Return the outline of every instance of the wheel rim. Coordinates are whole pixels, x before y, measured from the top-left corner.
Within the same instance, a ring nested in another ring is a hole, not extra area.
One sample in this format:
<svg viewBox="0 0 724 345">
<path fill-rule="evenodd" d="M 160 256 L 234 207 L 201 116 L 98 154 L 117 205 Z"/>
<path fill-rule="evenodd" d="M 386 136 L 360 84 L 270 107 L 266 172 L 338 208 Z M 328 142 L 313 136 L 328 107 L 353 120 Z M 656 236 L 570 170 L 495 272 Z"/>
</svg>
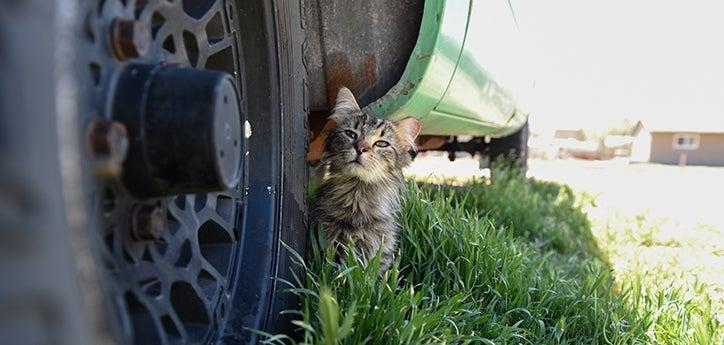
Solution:
<svg viewBox="0 0 724 345">
<path fill-rule="evenodd" d="M 239 181 L 233 189 L 221 192 L 203 192 L 174 196 L 135 198 L 113 165 L 121 164 L 110 151 L 110 158 L 96 153 L 93 169 L 100 178 L 90 196 L 96 226 L 92 235 L 103 272 L 106 293 L 113 309 L 117 311 L 118 332 L 123 341 L 137 343 L 206 343 L 217 337 L 219 328 L 226 323 L 230 309 L 243 224 L 240 218 L 248 189 L 248 179 L 245 172 L 246 159 L 241 159 Z M 84 111 L 87 115 L 84 125 L 91 128 L 96 121 L 110 122 L 114 117 L 120 80 L 130 64 L 160 65 L 225 71 L 232 77 L 241 118 L 239 123 L 246 123 L 243 71 L 234 4 L 219 0 L 102 0 L 86 5 L 80 59 L 84 93 L 89 96 Z M 240 158 L 247 149 L 246 135 L 239 141 L 236 153 Z M 132 32 L 131 39 L 118 37 L 123 30 Z M 119 28 L 119 20 L 126 26 Z"/>
</svg>

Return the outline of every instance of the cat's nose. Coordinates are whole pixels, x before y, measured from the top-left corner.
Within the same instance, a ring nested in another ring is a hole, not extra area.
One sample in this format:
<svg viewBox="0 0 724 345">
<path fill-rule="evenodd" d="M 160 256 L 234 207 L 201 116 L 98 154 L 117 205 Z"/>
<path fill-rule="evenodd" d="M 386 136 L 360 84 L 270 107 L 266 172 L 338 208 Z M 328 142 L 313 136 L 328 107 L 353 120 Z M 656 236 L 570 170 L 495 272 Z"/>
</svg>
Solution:
<svg viewBox="0 0 724 345">
<path fill-rule="evenodd" d="M 360 141 L 362 142 L 358 142 L 355 144 L 355 148 L 358 155 L 361 155 L 362 153 L 370 151 L 371 147 L 367 142 Z"/>
</svg>

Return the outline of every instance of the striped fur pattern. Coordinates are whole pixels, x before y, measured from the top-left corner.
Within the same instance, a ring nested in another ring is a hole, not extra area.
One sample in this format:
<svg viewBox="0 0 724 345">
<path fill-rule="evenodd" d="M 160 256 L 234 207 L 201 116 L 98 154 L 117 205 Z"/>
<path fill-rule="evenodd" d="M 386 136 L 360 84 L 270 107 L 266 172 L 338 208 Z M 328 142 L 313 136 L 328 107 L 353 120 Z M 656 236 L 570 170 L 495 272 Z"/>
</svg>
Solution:
<svg viewBox="0 0 724 345">
<path fill-rule="evenodd" d="M 411 117 L 393 123 L 360 110 L 351 92 L 344 87 L 339 93 L 335 109 L 323 134 L 324 146 L 321 160 L 326 172 L 321 184 L 317 191 L 312 212 L 313 221 L 322 226 L 327 244 L 335 245 L 352 243 L 356 251 L 362 258 L 369 259 L 381 251 L 381 272 L 385 272 L 394 260 L 399 229 L 398 217 L 401 207 L 400 193 L 405 187 L 402 169 L 411 163 L 410 151 L 414 150 L 414 140 L 419 130 L 419 122 Z M 341 257 L 345 254 L 338 250 Z"/>
</svg>

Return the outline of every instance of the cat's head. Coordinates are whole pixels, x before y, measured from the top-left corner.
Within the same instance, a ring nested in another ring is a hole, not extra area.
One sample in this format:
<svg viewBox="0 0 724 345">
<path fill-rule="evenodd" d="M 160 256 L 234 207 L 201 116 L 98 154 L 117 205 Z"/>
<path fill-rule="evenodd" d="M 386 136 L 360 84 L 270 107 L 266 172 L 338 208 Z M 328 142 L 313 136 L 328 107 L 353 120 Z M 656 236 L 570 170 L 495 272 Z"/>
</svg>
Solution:
<svg viewBox="0 0 724 345">
<path fill-rule="evenodd" d="M 407 118 L 394 122 L 379 118 L 360 109 L 353 94 L 348 89 L 343 87 L 338 94 L 334 111 L 328 120 L 322 133 L 315 141 L 310 144 L 310 152 L 308 157 L 310 160 L 321 159 L 329 168 L 330 174 L 341 174 L 355 177 L 368 182 L 378 182 L 399 174 L 402 168 L 408 165 L 412 160 L 410 152 L 415 150 L 415 140 L 420 130 L 420 124 L 416 118 Z"/>
</svg>

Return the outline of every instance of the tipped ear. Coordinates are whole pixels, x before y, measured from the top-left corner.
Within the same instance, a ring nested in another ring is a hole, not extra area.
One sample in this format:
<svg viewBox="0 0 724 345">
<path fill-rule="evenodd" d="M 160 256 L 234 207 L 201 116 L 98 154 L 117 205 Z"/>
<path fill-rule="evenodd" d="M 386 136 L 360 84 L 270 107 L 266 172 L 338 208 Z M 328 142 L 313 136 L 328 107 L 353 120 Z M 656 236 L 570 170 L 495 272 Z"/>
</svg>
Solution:
<svg viewBox="0 0 724 345">
<path fill-rule="evenodd" d="M 334 109 L 335 112 L 340 111 L 340 110 L 349 112 L 350 111 L 359 111 L 360 109 L 355 97 L 351 91 L 347 87 L 342 87 L 339 91 L 337 96 L 336 103 Z"/>
<path fill-rule="evenodd" d="M 329 132 L 336 126 L 335 119 L 328 119 L 319 135 L 309 144 L 309 148 L 307 158 L 307 162 L 311 164 L 315 164 L 324 157 L 325 146 L 327 137 Z"/>
<path fill-rule="evenodd" d="M 415 150 L 415 140 L 419 133 L 421 127 L 419 121 L 415 118 L 409 117 L 398 121 L 393 124 L 398 134 L 403 140 L 403 147 L 407 150 Z"/>
</svg>

